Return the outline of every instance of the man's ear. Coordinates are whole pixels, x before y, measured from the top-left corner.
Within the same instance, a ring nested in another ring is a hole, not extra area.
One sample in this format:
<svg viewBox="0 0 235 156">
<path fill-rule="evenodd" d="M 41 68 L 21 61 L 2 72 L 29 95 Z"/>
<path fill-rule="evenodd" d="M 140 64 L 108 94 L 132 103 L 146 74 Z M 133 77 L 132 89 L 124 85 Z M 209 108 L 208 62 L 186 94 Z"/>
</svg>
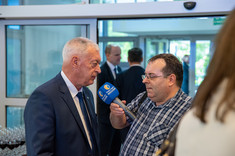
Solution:
<svg viewBox="0 0 235 156">
<path fill-rule="evenodd" d="M 108 61 L 110 54 L 110 53 L 106 53 L 106 58 Z"/>
<path fill-rule="evenodd" d="M 170 74 L 168 77 L 169 86 L 171 87 L 172 86 L 175 84 L 176 84 L 176 75 L 174 74 Z"/>
<path fill-rule="evenodd" d="M 79 58 L 77 56 L 73 56 L 71 60 L 71 63 L 73 67 L 77 67 L 79 64 Z"/>
<path fill-rule="evenodd" d="M 128 56 L 128 61 L 130 64 L 130 60 Z"/>
</svg>

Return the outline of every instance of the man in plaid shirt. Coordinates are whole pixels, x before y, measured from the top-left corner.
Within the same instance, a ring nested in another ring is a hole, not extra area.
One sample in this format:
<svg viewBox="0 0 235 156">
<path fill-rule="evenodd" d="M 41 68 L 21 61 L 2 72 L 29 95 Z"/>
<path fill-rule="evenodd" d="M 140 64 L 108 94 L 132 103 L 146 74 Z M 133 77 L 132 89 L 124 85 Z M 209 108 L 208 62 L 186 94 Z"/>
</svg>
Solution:
<svg viewBox="0 0 235 156">
<path fill-rule="evenodd" d="M 174 55 L 170 54 L 160 54 L 151 58 L 148 63 L 147 67 L 143 76 L 143 83 L 145 83 L 147 92 L 147 97 L 143 100 L 142 98 L 146 92 L 141 93 L 126 106 L 134 113 L 135 113 L 137 118 L 132 122 L 125 114 L 122 108 L 120 108 L 118 104 L 112 103 L 110 107 L 111 111 L 110 116 L 111 123 L 114 128 L 121 129 L 131 124 L 131 127 L 128 134 L 125 142 L 122 148 L 120 155 L 124 156 L 125 155 L 131 156 L 134 155 L 155 155 L 156 152 L 172 130 L 176 124 L 186 111 L 191 107 L 191 103 L 192 99 L 180 89 L 182 84 L 183 76 L 183 72 L 182 65 L 178 59 Z M 140 101 L 144 101 L 142 103 Z"/>
</svg>

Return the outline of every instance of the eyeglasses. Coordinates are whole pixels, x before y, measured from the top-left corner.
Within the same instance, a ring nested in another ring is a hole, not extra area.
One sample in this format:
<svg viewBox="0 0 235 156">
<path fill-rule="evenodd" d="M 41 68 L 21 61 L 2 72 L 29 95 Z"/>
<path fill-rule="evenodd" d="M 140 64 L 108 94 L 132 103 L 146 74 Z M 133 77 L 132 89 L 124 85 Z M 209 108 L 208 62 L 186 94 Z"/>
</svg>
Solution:
<svg viewBox="0 0 235 156">
<path fill-rule="evenodd" d="M 141 76 L 143 80 L 146 78 L 149 80 L 160 77 L 164 77 L 161 75 L 159 75 L 159 76 L 152 73 L 148 73 L 150 74 L 146 74 Z"/>
<path fill-rule="evenodd" d="M 96 68 L 97 66 L 98 64 L 99 66 L 99 62 L 97 61 L 93 61 L 91 62 L 90 63 L 92 68 Z"/>
</svg>

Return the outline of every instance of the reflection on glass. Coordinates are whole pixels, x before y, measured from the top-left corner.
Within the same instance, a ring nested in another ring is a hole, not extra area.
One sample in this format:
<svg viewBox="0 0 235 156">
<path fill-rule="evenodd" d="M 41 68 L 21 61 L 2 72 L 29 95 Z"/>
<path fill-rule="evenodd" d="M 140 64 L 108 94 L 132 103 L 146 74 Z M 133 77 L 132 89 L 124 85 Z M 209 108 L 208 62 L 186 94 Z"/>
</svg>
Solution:
<svg viewBox="0 0 235 156">
<path fill-rule="evenodd" d="M 87 25 L 48 25 L 46 26 L 20 26 L 20 29 L 14 29 L 13 30 L 11 26 L 7 26 L 6 32 L 7 38 L 7 97 L 28 97 L 36 87 L 47 81 L 53 77 L 58 74 L 61 69 L 62 63 L 62 50 L 65 43 L 72 38 L 82 36 L 82 30 L 86 31 Z"/>
<path fill-rule="evenodd" d="M 24 126 L 23 114 L 24 112 L 24 107 L 16 107 L 8 106 L 6 110 L 7 118 L 7 126 L 8 128 L 12 128 L 22 126 Z"/>
</svg>

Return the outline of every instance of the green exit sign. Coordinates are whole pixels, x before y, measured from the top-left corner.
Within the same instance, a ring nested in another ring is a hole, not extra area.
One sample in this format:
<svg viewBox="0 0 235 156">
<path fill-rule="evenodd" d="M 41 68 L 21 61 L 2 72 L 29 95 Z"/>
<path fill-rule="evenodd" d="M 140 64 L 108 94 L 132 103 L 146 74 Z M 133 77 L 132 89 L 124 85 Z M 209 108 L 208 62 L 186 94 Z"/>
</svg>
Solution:
<svg viewBox="0 0 235 156">
<path fill-rule="evenodd" d="M 224 22 L 226 18 L 224 17 L 217 17 L 213 19 L 213 25 L 222 25 Z"/>
</svg>

